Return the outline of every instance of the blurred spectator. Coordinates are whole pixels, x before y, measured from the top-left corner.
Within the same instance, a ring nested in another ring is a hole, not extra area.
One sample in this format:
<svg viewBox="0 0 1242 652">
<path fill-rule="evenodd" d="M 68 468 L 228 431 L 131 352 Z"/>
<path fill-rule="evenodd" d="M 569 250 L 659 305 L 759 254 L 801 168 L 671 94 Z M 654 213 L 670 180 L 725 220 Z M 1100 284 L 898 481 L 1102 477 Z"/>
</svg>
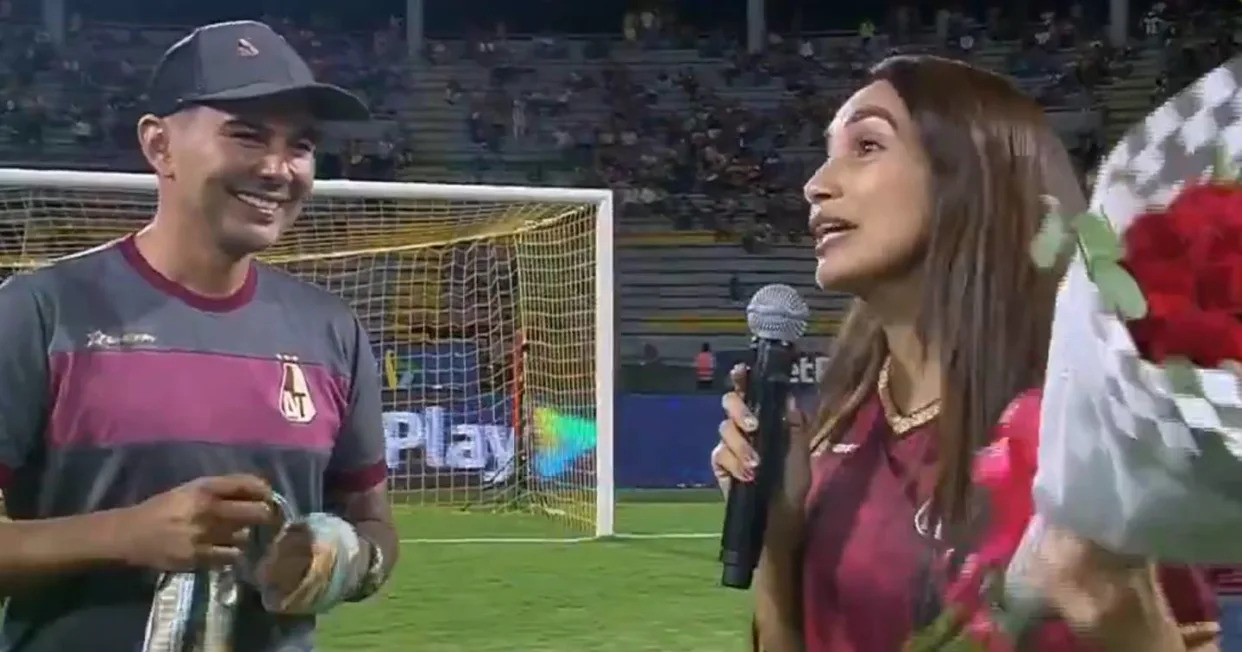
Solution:
<svg viewBox="0 0 1242 652">
<path fill-rule="evenodd" d="M 716 369 L 716 361 L 709 342 L 703 342 L 700 347 L 700 351 L 695 357 L 694 362 L 697 388 L 701 390 L 709 390 L 713 389 Z"/>
<path fill-rule="evenodd" d="M 1048 11 L 1028 25 L 998 5 L 978 17 L 948 6 L 935 12 L 933 24 L 923 24 L 916 4 L 899 1 L 878 22 L 867 17 L 852 36 L 772 32 L 763 51 L 751 54 L 738 39 L 719 28 L 702 35 L 662 5 L 646 5 L 623 16 L 618 36 L 574 39 L 559 34 L 513 35 L 502 21 L 463 36 L 426 41 L 417 67 L 399 57 L 405 25 L 395 16 L 362 36 L 339 33 L 321 19 L 297 26 L 287 19 L 268 20 L 307 54 L 310 61 L 369 98 L 385 127 L 364 133 L 335 136 L 321 151 L 321 175 L 389 179 L 432 169 L 458 170 L 465 179 L 484 181 L 504 174 L 506 182 L 606 185 L 617 189 L 621 218 L 666 219 L 673 228 L 705 231 L 759 253 L 782 241 L 795 242 L 805 234 L 805 209 L 800 195 L 801 183 L 822 158 L 822 129 L 871 63 L 897 52 L 934 52 L 963 59 L 998 61 L 1005 72 L 1068 125 L 1089 130 L 1096 145 L 1074 148 L 1082 156 L 1099 156 L 1102 127 L 1086 116 L 1101 111 L 1111 84 L 1132 74 L 1140 55 L 1105 43 L 1083 3 L 1074 1 L 1062 15 Z M 136 156 L 131 129 L 141 105 L 142 73 L 128 59 L 142 43 L 141 30 L 105 29 L 74 15 L 69 27 L 81 36 L 59 52 L 38 28 L 0 25 L 0 69 L 4 69 L 0 145 L 25 157 L 62 148 L 70 159 Z M 1172 10 L 1157 2 L 1139 24 L 1172 44 L 1154 101 L 1235 49 L 1230 25 L 1182 9 Z M 664 59 L 652 51 L 672 49 L 682 52 Z M 15 10 L 11 0 L 0 0 L 0 13 Z M 125 57 L 100 57 L 109 51 L 124 51 Z"/>
</svg>

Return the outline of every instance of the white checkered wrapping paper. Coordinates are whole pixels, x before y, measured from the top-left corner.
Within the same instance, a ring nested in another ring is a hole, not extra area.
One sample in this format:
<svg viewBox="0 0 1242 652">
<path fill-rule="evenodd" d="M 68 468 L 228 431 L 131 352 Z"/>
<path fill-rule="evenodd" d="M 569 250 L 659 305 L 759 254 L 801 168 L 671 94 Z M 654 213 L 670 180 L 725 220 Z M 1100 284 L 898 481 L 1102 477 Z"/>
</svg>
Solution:
<svg viewBox="0 0 1242 652">
<path fill-rule="evenodd" d="M 1116 316 L 1105 311 L 1080 259 L 1073 262 L 1058 298 L 1043 401 L 1039 465 L 1035 486 L 1036 509 L 1048 520 L 1116 550 L 1189 562 L 1242 562 L 1242 388 L 1237 377 L 1225 370 L 1196 370 L 1201 391 L 1193 395 L 1175 393 L 1163 371 L 1140 358 L 1127 328 Z M 1166 206 L 1186 182 L 1209 177 L 1220 146 L 1234 162 L 1242 157 L 1242 56 L 1213 70 L 1130 129 L 1102 166 L 1090 210 L 1106 215 L 1119 233 L 1146 209 Z"/>
</svg>

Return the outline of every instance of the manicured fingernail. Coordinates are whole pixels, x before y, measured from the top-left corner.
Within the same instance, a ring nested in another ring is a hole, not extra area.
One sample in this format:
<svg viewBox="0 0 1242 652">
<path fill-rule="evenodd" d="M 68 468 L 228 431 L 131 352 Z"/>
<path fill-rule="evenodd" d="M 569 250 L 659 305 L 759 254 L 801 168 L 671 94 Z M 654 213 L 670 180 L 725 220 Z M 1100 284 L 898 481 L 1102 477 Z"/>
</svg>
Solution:
<svg viewBox="0 0 1242 652">
<path fill-rule="evenodd" d="M 752 416 L 746 416 L 742 421 L 742 426 L 744 430 L 748 432 L 752 432 L 757 429 L 758 425 L 757 419 Z"/>
</svg>

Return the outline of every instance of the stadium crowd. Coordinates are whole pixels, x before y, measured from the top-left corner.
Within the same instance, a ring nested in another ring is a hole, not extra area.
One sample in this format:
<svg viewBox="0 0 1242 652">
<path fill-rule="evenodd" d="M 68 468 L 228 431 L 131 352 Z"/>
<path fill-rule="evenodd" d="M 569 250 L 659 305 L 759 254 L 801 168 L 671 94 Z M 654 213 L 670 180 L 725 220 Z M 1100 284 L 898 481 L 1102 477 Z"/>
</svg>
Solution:
<svg viewBox="0 0 1242 652">
<path fill-rule="evenodd" d="M 703 59 L 719 62 L 718 75 L 706 80 L 692 69 L 668 68 L 643 79 L 616 61 L 605 62 L 598 78 L 571 72 L 558 90 L 522 86 L 522 72 L 537 67 L 539 58 L 565 56 L 554 39 L 544 39 L 521 61 L 505 48 L 503 29 L 492 38 L 473 41 L 462 52 L 451 52 L 444 44 L 432 44 L 428 60 L 440 66 L 458 56 L 469 57 L 492 70 L 486 86 L 471 88 L 451 79 L 444 89 L 446 102 L 469 104 L 468 128 L 480 150 L 495 155 L 512 142 L 535 139 L 550 142 L 583 182 L 620 188 L 629 212 L 671 215 L 679 228 L 709 228 L 753 248 L 782 235 L 795 241 L 804 230 L 800 187 L 823 142 L 819 132 L 849 91 L 849 84 L 881 57 L 898 52 L 929 51 L 967 59 L 983 44 L 1017 34 L 1018 46 L 1004 65 L 1048 108 L 1086 109 L 1094 105 L 1096 89 L 1125 72 L 1126 50 L 1106 46 L 1082 16 L 1048 14 L 1028 31 L 1016 30 L 998 10 L 981 20 L 947 10 L 940 11 L 931 30 L 913 28 L 908 10 L 896 9 L 884 30 L 865 20 L 854 36 L 826 48 L 810 38 L 789 38 L 770 33 L 766 50 L 753 54 L 723 32 L 699 38 L 656 11 L 627 16 L 619 43 L 593 43 L 588 56 L 607 59 L 610 47 L 629 50 L 696 49 Z M 566 122 L 575 101 L 599 98 L 611 111 L 604 122 Z M 720 92 L 740 87 L 770 89 L 775 101 L 760 111 Z M 730 221 L 740 203 L 767 218 L 737 233 Z M 677 201 L 688 195 L 713 197 L 709 203 Z"/>
<path fill-rule="evenodd" d="M 763 52 L 749 53 L 738 38 L 720 31 L 704 35 L 657 9 L 626 14 L 616 38 L 591 38 L 580 56 L 594 65 L 570 72 L 555 86 L 529 82 L 543 63 L 571 58 L 571 40 L 560 35 L 512 36 L 502 23 L 459 39 L 428 42 L 422 60 L 406 66 L 401 57 L 404 30 L 398 17 L 366 35 L 335 32 L 328 20 L 296 25 L 282 18 L 267 18 L 307 56 L 317 71 L 361 92 L 383 114 L 393 115 L 391 99 L 412 93 L 419 68 L 456 66 L 468 61 L 488 71 L 481 85 L 451 78 L 443 85 L 443 102 L 461 108 L 464 132 L 475 151 L 475 180 L 486 181 L 493 162 L 513 148 L 541 147 L 544 157 L 529 181 L 544 182 L 543 169 L 568 170 L 570 182 L 619 188 L 627 213 L 669 214 L 678 228 L 707 228 L 754 249 L 781 236 L 795 240 L 802 231 L 801 184 L 821 145 L 820 128 L 867 65 L 894 52 L 929 51 L 966 59 L 993 43 L 1012 43 L 1002 67 L 1051 111 L 1099 110 L 1110 84 L 1129 75 L 1135 48 L 1160 47 L 1168 53 L 1163 71 L 1153 83 L 1152 101 L 1160 99 L 1234 51 L 1232 24 L 1182 4 L 1157 3 L 1134 23 L 1132 44 L 1115 48 L 1103 39 L 1101 19 L 1074 2 L 1062 15 L 1047 11 L 1035 23 L 1020 23 L 997 8 L 977 17 L 943 8 L 925 25 L 905 6 L 896 6 L 880 21 L 863 20 L 852 37 L 829 39 L 770 34 Z M 1 20 L 0 69 L 6 82 L 0 97 L 0 150 L 7 161 L 49 157 L 52 139 L 73 141 L 67 156 L 134 158 L 132 130 L 146 73 L 124 56 L 99 54 L 142 51 L 145 31 L 90 24 L 75 14 L 69 18 L 65 48 L 57 48 L 35 24 Z M 400 122 L 371 142 L 347 141 L 323 157 L 323 177 L 393 178 L 413 162 L 429 163 L 407 136 L 420 125 Z M 716 68 L 713 75 L 703 75 L 699 66 L 637 72 L 613 55 L 688 49 Z M 1085 172 L 1104 147 L 1101 128 L 1067 136 Z M 574 110 L 582 102 L 601 102 L 610 109 L 604 121 L 585 119 Z M 741 225 L 729 223 L 739 204 L 761 218 Z M 737 89 L 757 89 L 769 99 L 756 103 L 738 101 Z M 13 14 L 12 0 L 4 0 L 0 16 Z M 711 197 L 713 201 L 681 201 L 686 196 Z"/>
<path fill-rule="evenodd" d="M 427 40 L 419 56 L 409 58 L 403 19 L 393 16 L 365 32 L 347 31 L 330 19 L 263 17 L 304 53 L 318 76 L 339 82 L 365 96 L 385 126 L 364 138 L 342 137 L 323 149 L 320 177 L 421 180 L 420 171 L 440 165 L 470 182 L 508 182 L 516 166 L 528 171 L 525 182 L 613 187 L 627 219 L 715 233 L 718 240 L 761 253 L 783 243 L 797 243 L 806 231 L 801 184 L 823 155 L 821 129 L 871 63 L 897 52 L 928 52 L 984 63 L 1012 77 L 1054 116 L 1098 115 L 1099 120 L 1067 120 L 1064 135 L 1086 175 L 1109 144 L 1110 92 L 1149 80 L 1142 111 L 1235 52 L 1233 17 L 1189 2 L 1158 2 L 1132 17 L 1129 43 L 1115 47 L 1104 36 L 1104 16 L 1076 1 L 1026 22 L 997 7 L 977 16 L 945 8 L 923 16 L 906 4 L 894 3 L 884 15 L 862 20 L 852 31 L 830 33 L 770 32 L 761 51 L 752 52 L 738 33 L 698 29 L 670 11 L 648 7 L 625 14 L 612 34 L 584 36 L 563 33 L 513 34 L 502 21 L 452 37 Z M 11 0 L 0 2 L 0 163 L 143 169 L 132 134 L 151 60 L 180 30 L 95 22 L 70 14 L 61 47 Z M 466 166 L 455 166 L 419 146 L 419 133 L 448 128 Z M 746 272 L 731 275 L 728 305 L 735 306 L 757 280 Z M 419 107 L 437 108 L 457 122 L 433 125 Z M 1155 53 L 1157 70 L 1137 64 Z M 646 341 L 642 359 L 660 357 Z"/>
</svg>

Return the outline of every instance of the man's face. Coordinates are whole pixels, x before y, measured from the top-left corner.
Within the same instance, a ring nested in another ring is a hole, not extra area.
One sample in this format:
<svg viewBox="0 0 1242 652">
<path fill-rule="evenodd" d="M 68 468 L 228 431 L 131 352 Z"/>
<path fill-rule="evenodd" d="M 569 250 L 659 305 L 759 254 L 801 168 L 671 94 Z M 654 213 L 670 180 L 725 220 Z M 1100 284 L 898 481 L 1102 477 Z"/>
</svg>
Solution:
<svg viewBox="0 0 1242 652">
<path fill-rule="evenodd" d="M 297 218 L 314 182 L 316 134 L 314 120 L 302 101 L 269 99 L 194 107 L 167 118 L 169 171 L 174 181 L 179 209 L 203 220 L 223 250 L 238 256 L 256 253 L 271 247 Z"/>
</svg>

